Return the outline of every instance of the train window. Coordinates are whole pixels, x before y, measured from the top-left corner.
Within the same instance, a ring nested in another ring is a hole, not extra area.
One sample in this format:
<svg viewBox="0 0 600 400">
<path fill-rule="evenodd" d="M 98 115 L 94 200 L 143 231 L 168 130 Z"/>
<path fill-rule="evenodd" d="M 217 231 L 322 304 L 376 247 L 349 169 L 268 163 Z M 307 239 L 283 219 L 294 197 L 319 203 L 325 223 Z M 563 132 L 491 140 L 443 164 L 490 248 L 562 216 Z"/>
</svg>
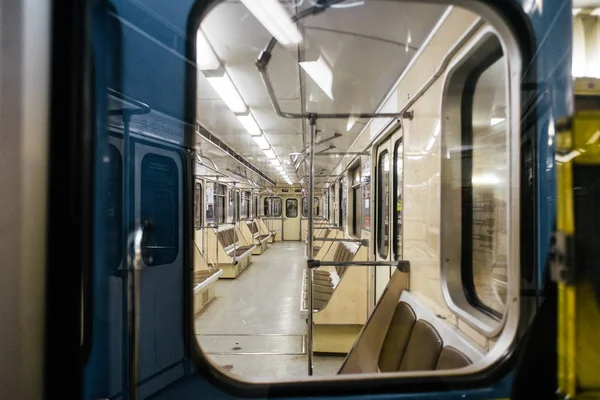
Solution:
<svg viewBox="0 0 600 400">
<path fill-rule="evenodd" d="M 250 213 L 251 205 L 250 207 L 251 199 L 251 192 L 246 191 L 242 192 L 242 193 L 241 214 L 242 218 L 246 219 L 250 218 Z"/>
<path fill-rule="evenodd" d="M 343 193 L 342 180 L 338 181 L 338 204 L 337 202 L 338 210 L 338 225 L 339 227 L 343 227 L 343 210 L 344 206 L 343 201 Z"/>
<path fill-rule="evenodd" d="M 318 197 L 314 197 L 313 200 L 313 210 L 314 216 L 316 216 L 320 215 L 320 200 Z"/>
<path fill-rule="evenodd" d="M 178 167 L 172 158 L 154 154 L 148 154 L 143 157 L 141 165 L 141 219 L 151 222 L 151 228 L 144 238 L 142 245 L 142 256 L 144 264 L 148 266 L 154 266 L 172 263 L 176 259 L 178 252 L 178 244 L 179 186 Z"/>
<path fill-rule="evenodd" d="M 253 196 L 252 208 L 253 212 L 252 213 L 252 217 L 254 218 L 258 217 L 258 196 L 254 195 L 256 196 Z"/>
<path fill-rule="evenodd" d="M 388 235 L 389 229 L 389 177 L 390 163 L 388 151 L 384 151 L 379 155 L 378 166 L 378 184 L 377 182 L 378 190 L 377 225 L 377 247 L 380 257 L 387 258 L 389 251 L 389 239 Z"/>
<path fill-rule="evenodd" d="M 282 217 L 282 205 L 281 198 L 277 197 L 266 197 L 264 200 L 264 215 L 268 217 Z"/>
<path fill-rule="evenodd" d="M 234 194 L 233 190 L 230 189 L 228 192 L 228 197 L 227 218 L 227 222 L 233 222 L 236 210 L 234 198 Z"/>
<path fill-rule="evenodd" d="M 308 218 L 309 210 L 308 208 L 307 197 L 303 197 L 302 200 L 302 217 L 307 218 Z"/>
<path fill-rule="evenodd" d="M 236 190 L 235 192 L 234 190 L 234 215 L 235 221 L 238 221 L 240 218 L 240 204 L 241 206 L 240 197 L 240 192 Z"/>
<path fill-rule="evenodd" d="M 221 184 L 216 184 L 215 187 L 214 197 L 215 205 L 215 221 L 217 224 L 221 224 L 225 223 L 226 194 L 226 186 Z"/>
<path fill-rule="evenodd" d="M 106 214 L 107 222 L 107 262 L 111 269 L 118 269 L 122 260 L 122 166 L 122 158 L 120 153 L 116 146 L 109 144 L 109 159 L 110 164 L 108 172 L 107 193 L 107 209 Z"/>
<path fill-rule="evenodd" d="M 296 218 L 298 215 L 298 200 L 296 199 L 286 199 L 286 217 L 289 218 Z"/>
<path fill-rule="evenodd" d="M 506 105 L 504 80 L 505 70 L 503 57 L 498 57 L 476 80 L 472 96 L 472 123 L 470 132 L 464 138 L 463 145 L 472 147 L 472 150 L 466 152 L 463 164 L 463 178 L 469 175 L 472 184 L 467 186 L 463 199 L 463 211 L 465 206 L 470 208 L 471 229 L 464 230 L 463 241 L 467 251 L 471 249 L 470 269 L 466 263 L 465 269 L 472 284 L 466 286 L 471 302 L 490 310 L 499 316 L 503 312 L 506 301 L 506 292 L 500 287 L 494 289 L 497 283 L 506 283 L 501 277 L 506 272 L 506 241 L 507 159 L 505 109 Z M 500 282 L 490 282 L 496 280 Z"/>
<path fill-rule="evenodd" d="M 194 224 L 195 230 L 201 229 L 202 223 L 202 200 L 201 202 L 202 196 L 202 187 L 200 182 L 196 182 L 194 188 Z"/>
<path fill-rule="evenodd" d="M 352 170 L 350 175 L 352 179 L 352 226 L 351 233 L 356 237 L 360 237 L 362 229 L 362 210 L 363 206 L 362 197 L 361 176 L 360 171 L 360 163 Z"/>
<path fill-rule="evenodd" d="M 402 239 L 403 217 L 403 187 L 404 183 L 403 176 L 403 143 L 401 138 L 395 143 L 394 154 L 394 185 L 395 189 L 394 194 L 394 217 L 395 221 L 393 238 L 394 242 L 393 248 L 394 254 L 394 259 L 398 260 L 402 259 Z"/>
<path fill-rule="evenodd" d="M 447 291 L 445 295 L 452 310 L 468 320 L 473 316 L 472 324 L 486 335 L 498 327 L 506 307 L 508 252 L 508 194 L 510 189 L 507 111 L 507 62 L 498 39 L 490 33 L 478 46 L 455 70 L 448 81 L 448 95 L 444 100 L 447 116 L 451 113 L 460 115 L 460 119 L 447 117 L 443 142 L 445 155 L 442 162 L 442 198 L 447 200 L 442 203 L 442 216 L 446 222 L 442 235 L 443 273 L 446 277 Z M 452 282 L 461 282 L 461 287 L 454 286 Z"/>
</svg>

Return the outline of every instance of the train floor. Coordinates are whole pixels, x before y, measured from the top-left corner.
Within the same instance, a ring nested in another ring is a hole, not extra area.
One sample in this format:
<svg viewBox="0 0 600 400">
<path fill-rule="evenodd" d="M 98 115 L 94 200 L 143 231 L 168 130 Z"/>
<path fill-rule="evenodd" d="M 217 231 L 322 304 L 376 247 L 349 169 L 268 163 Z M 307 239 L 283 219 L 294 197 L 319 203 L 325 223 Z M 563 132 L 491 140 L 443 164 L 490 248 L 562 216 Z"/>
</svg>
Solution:
<svg viewBox="0 0 600 400">
<path fill-rule="evenodd" d="M 216 299 L 195 319 L 195 333 L 203 350 L 214 364 L 223 368 L 245 380 L 289 380 L 307 376 L 307 359 L 306 346 L 307 328 L 306 321 L 299 316 L 302 275 L 305 263 L 303 242 L 275 242 L 265 253 L 253 257 L 253 263 L 234 280 L 219 279 L 216 285 Z M 335 375 L 345 358 L 341 356 L 324 356 L 314 355 L 314 376 Z"/>
</svg>

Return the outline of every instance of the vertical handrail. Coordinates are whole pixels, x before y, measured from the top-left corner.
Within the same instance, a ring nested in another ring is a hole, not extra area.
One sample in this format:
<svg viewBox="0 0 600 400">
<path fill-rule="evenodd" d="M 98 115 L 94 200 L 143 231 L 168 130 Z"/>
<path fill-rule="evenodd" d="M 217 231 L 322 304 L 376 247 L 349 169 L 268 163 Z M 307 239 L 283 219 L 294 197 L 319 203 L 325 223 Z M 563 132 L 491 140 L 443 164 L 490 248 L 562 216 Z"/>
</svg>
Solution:
<svg viewBox="0 0 600 400">
<path fill-rule="evenodd" d="M 308 298 L 308 335 L 307 339 L 308 369 L 308 375 L 313 376 L 313 290 L 313 270 L 310 266 L 309 262 L 313 259 L 313 229 L 314 209 L 311 205 L 309 208 L 308 229 L 308 238 L 307 251 L 308 255 L 307 266 Z M 310 118 L 310 158 L 309 156 L 310 163 L 309 182 L 308 186 L 309 194 L 309 199 L 313 199 L 314 185 L 314 152 L 316 129 L 316 118 L 312 115 Z"/>
<path fill-rule="evenodd" d="M 128 398 L 133 400 L 138 398 L 138 388 L 139 348 L 140 300 L 138 291 L 140 278 L 139 271 L 143 268 L 142 251 L 142 241 L 146 226 L 141 224 L 133 233 L 130 238 L 132 248 L 129 254 L 127 272 L 128 277 L 127 304 L 127 313 L 128 351 L 128 355 L 127 359 L 129 368 L 127 372 L 128 378 Z"/>
</svg>

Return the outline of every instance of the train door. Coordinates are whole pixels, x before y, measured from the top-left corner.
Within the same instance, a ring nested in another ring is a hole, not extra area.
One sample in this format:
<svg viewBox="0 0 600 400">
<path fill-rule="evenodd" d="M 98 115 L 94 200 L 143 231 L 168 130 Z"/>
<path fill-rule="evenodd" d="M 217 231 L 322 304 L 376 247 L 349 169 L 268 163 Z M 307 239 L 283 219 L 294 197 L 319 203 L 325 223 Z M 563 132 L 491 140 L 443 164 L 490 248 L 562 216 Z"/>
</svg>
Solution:
<svg viewBox="0 0 600 400">
<path fill-rule="evenodd" d="M 183 211 L 181 206 L 183 197 L 183 160 L 177 151 L 168 147 L 148 143 L 132 138 L 125 129 L 124 137 L 109 136 L 109 169 L 106 211 L 108 267 L 110 271 L 108 301 L 109 312 L 107 357 L 109 366 L 108 390 L 115 398 L 127 398 L 135 392 L 144 397 L 184 375 L 183 309 L 181 290 L 183 283 Z M 197 181 L 194 196 L 202 194 L 201 184 Z M 196 215 L 194 225 L 198 228 L 200 222 Z"/>
<path fill-rule="evenodd" d="M 387 261 L 391 259 L 391 237 L 390 233 L 391 229 L 391 186 L 392 176 L 391 172 L 392 166 L 392 137 L 378 145 L 376 151 L 376 165 L 375 169 L 376 183 L 376 205 L 375 210 L 376 214 L 375 233 L 375 259 L 378 261 Z M 390 276 L 390 267 L 375 267 L 374 276 L 374 302 L 377 303 L 389 280 Z"/>
<path fill-rule="evenodd" d="M 137 318 L 133 325 L 137 352 L 129 368 L 134 369 L 136 383 L 139 387 L 139 396 L 144 397 L 165 386 L 184 375 L 185 348 L 184 343 L 184 325 L 181 317 L 184 313 L 183 297 L 180 290 L 183 286 L 184 265 L 183 209 L 184 200 L 183 160 L 179 152 L 167 147 L 136 141 L 132 143 L 133 157 L 129 165 L 133 165 L 131 195 L 129 204 L 133 204 L 133 220 L 148 227 L 143 235 L 139 254 L 134 241 L 132 259 L 136 260 L 133 285 L 134 305 L 136 310 Z"/>
<path fill-rule="evenodd" d="M 298 197 L 284 197 L 284 203 L 283 240 L 287 240 L 294 241 L 300 240 L 300 206 Z"/>
</svg>

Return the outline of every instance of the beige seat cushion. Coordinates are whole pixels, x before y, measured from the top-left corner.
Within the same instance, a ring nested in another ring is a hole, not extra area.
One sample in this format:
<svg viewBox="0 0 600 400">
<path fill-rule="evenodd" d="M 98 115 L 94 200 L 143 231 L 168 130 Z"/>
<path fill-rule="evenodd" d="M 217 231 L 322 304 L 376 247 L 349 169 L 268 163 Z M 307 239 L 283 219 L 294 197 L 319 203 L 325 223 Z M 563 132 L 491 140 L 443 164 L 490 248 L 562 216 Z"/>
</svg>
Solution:
<svg viewBox="0 0 600 400">
<path fill-rule="evenodd" d="M 398 371 L 413 371 L 434 370 L 442 349 L 443 343 L 441 338 L 433 326 L 429 323 L 423 320 L 418 320 L 414 326 L 407 346 Z"/>
<path fill-rule="evenodd" d="M 401 363 L 414 326 L 416 322 L 416 316 L 410 305 L 404 302 L 399 302 L 396 307 L 386 335 L 379 355 L 378 366 L 381 372 L 394 372 L 398 370 Z"/>
</svg>

